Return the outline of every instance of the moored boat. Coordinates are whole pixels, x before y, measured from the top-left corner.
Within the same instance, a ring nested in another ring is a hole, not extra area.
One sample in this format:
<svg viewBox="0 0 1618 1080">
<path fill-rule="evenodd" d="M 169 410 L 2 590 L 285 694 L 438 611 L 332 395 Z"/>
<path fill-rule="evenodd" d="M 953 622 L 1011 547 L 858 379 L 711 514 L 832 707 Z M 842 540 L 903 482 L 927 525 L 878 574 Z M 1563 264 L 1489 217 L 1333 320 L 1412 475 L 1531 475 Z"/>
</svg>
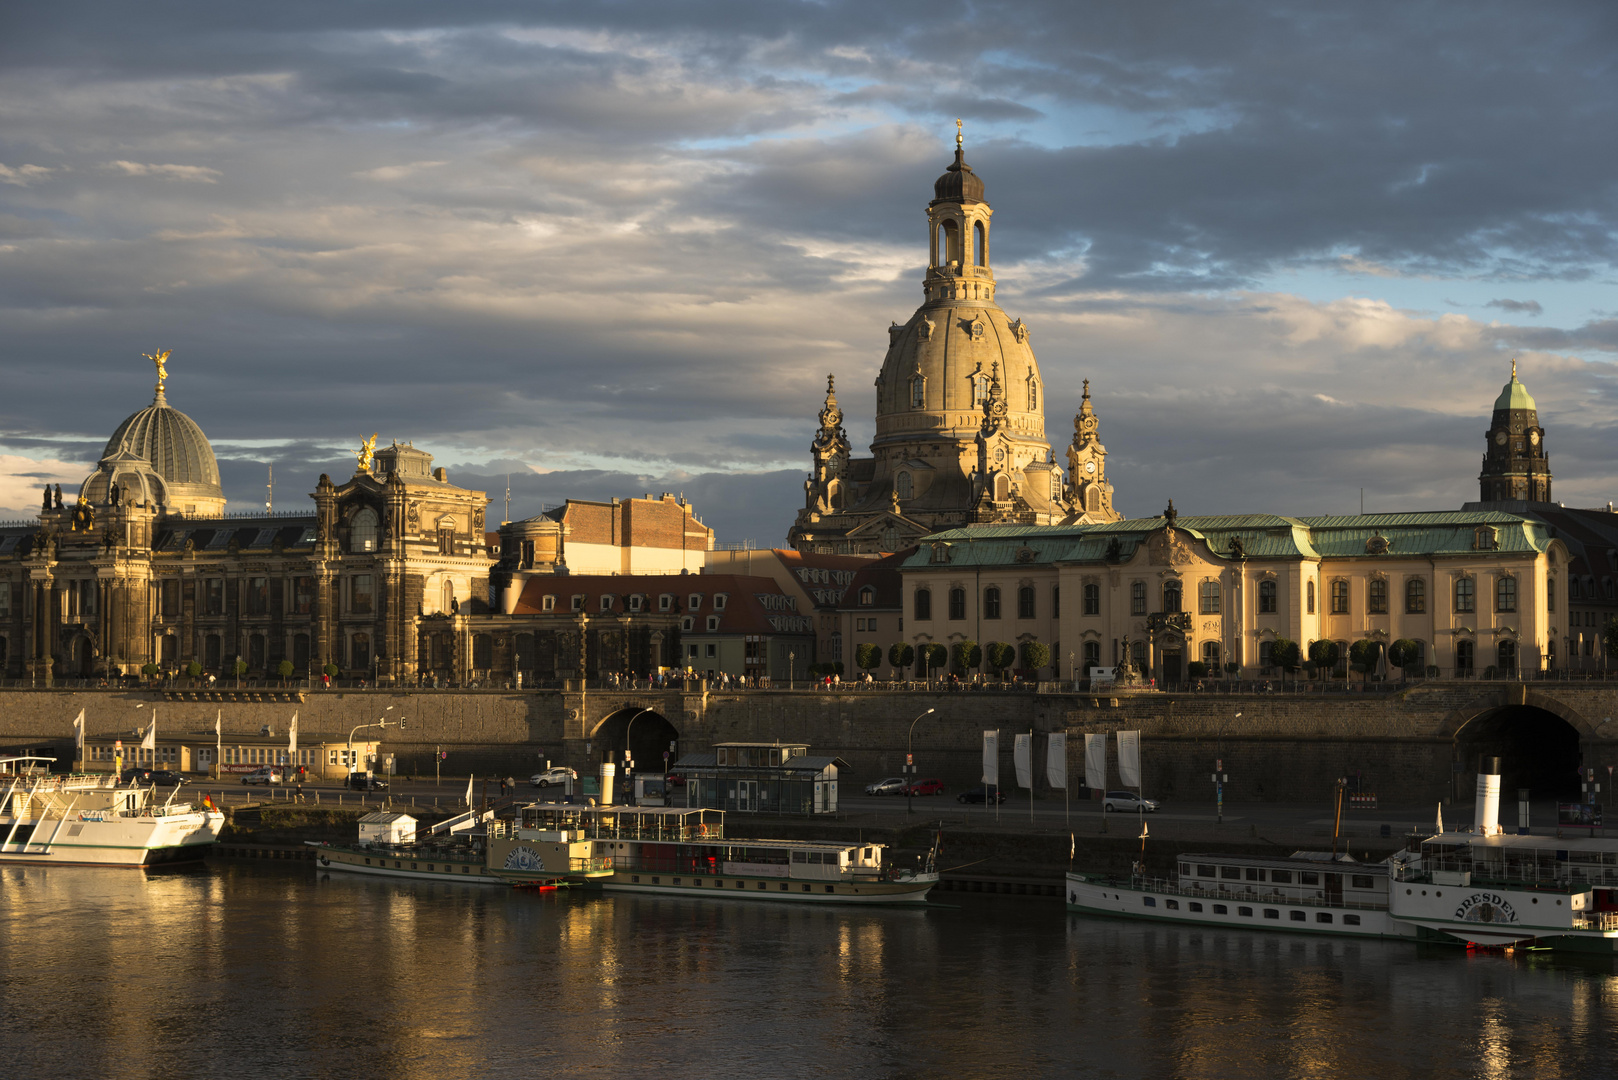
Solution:
<svg viewBox="0 0 1618 1080">
<path fill-rule="evenodd" d="M 175 788 L 161 803 L 159 789 L 137 785 L 120 786 L 116 774 L 50 774 L 42 770 L 54 759 L 28 756 L 0 759 L 0 779 L 6 783 L 0 803 L 0 864 L 145 867 L 200 859 L 217 840 L 225 817 L 205 801 L 201 806 L 177 800 L 181 789 Z"/>
</svg>

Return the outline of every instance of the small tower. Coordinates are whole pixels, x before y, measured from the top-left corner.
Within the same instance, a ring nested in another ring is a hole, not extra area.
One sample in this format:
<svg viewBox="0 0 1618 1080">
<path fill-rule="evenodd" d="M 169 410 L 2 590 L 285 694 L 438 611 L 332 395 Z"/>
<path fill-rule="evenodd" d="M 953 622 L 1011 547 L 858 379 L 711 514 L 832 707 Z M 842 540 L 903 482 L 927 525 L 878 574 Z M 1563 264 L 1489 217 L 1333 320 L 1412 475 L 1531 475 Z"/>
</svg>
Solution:
<svg viewBox="0 0 1618 1080">
<path fill-rule="evenodd" d="M 1103 522 L 1120 520 L 1122 516 L 1112 508 L 1113 488 L 1106 478 L 1105 464 L 1107 451 L 1098 438 L 1098 424 L 1086 379 L 1079 413 L 1074 416 L 1074 436 L 1067 453 L 1069 480 L 1067 495 L 1073 513 L 1084 520 Z"/>
<path fill-rule="evenodd" d="M 842 424 L 843 413 L 836 399 L 834 376 L 829 374 L 826 396 L 819 414 L 819 426 L 811 445 L 814 471 L 806 481 L 806 508 L 823 513 L 834 513 L 843 509 L 846 502 L 850 445 Z"/>
<path fill-rule="evenodd" d="M 1536 403 L 1517 376 L 1516 362 L 1513 358 L 1511 377 L 1494 403 L 1492 422 L 1486 436 L 1486 447 L 1479 479 L 1481 500 L 1485 502 L 1520 501 L 1550 503 L 1552 479 L 1544 443 L 1544 429 L 1539 425 Z"/>
<path fill-rule="evenodd" d="M 983 199 L 984 183 L 965 162 L 961 121 L 957 120 L 955 160 L 935 183 L 935 197 L 928 206 L 930 244 L 929 267 L 924 283 L 924 294 L 928 301 L 965 300 L 994 300 L 995 283 L 989 257 L 989 238 L 992 209 Z"/>
<path fill-rule="evenodd" d="M 982 418 L 977 439 L 978 460 L 975 472 L 975 504 L 971 520 L 975 522 L 1005 522 L 1018 520 L 1028 509 L 1026 502 L 1019 498 L 1020 494 L 1014 445 L 1009 435 L 1008 408 L 998 366 L 996 362 L 992 367 L 987 389 L 982 404 Z"/>
</svg>

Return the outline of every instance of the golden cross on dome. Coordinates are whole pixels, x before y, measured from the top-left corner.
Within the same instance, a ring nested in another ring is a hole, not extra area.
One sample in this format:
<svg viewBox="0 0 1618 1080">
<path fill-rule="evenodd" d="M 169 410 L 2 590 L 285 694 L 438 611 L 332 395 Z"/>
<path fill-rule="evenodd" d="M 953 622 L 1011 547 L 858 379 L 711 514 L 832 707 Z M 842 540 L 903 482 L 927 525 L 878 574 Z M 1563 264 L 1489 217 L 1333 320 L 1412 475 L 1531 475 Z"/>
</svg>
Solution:
<svg viewBox="0 0 1618 1080">
<path fill-rule="evenodd" d="M 1511 377 L 1514 382 L 1517 378 L 1517 361 L 1515 357 L 1512 358 L 1512 370 Z"/>
<path fill-rule="evenodd" d="M 171 354 L 171 350 L 164 350 L 153 354 L 141 354 L 147 359 L 153 362 L 156 367 L 158 382 L 156 389 L 160 394 L 164 389 L 164 383 L 168 375 L 166 368 L 166 362 Z"/>
<path fill-rule="evenodd" d="M 958 149 L 963 145 L 962 121 L 959 117 L 956 121 L 957 127 L 957 137 L 956 139 Z"/>
</svg>

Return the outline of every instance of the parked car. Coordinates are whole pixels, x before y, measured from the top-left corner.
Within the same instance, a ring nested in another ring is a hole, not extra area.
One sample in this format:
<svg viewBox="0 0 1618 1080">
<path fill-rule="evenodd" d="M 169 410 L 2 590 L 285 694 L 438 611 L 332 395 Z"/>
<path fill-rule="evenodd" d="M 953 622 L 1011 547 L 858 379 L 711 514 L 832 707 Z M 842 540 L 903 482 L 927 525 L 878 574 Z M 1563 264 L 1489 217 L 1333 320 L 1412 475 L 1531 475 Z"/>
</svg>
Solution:
<svg viewBox="0 0 1618 1080">
<path fill-rule="evenodd" d="M 1158 810 L 1159 804 L 1153 800 L 1141 798 L 1131 791 L 1110 791 L 1105 793 L 1104 800 L 1104 812 L 1122 811 L 1133 812 L 1137 811 L 1154 812 Z"/>
<path fill-rule="evenodd" d="M 903 793 L 912 796 L 944 795 L 945 788 L 943 780 L 936 779 L 922 779 L 913 784 L 907 785 Z"/>
<path fill-rule="evenodd" d="M 682 774 L 674 773 L 666 774 L 665 781 L 666 786 L 673 787 L 681 787 L 685 786 L 687 782 L 686 777 Z"/>
<path fill-rule="evenodd" d="M 896 795 L 901 793 L 907 784 L 903 777 L 889 777 L 865 786 L 864 791 L 866 795 Z"/>
<path fill-rule="evenodd" d="M 149 771 L 142 782 L 160 786 L 180 786 L 191 782 L 189 778 L 176 771 L 164 769 Z"/>
<path fill-rule="evenodd" d="M 530 781 L 531 786 L 542 789 L 549 786 L 565 784 L 569 780 L 577 780 L 577 774 L 575 770 L 562 766 L 556 766 L 531 776 Z"/>
<path fill-rule="evenodd" d="M 957 796 L 957 801 L 963 804 L 985 804 L 991 801 L 997 804 L 1004 803 L 1006 796 L 1002 789 L 991 787 L 984 785 L 964 791 Z"/>
<path fill-rule="evenodd" d="M 281 770 L 270 766 L 265 766 L 245 775 L 242 780 L 243 785 L 261 785 L 277 784 L 282 782 Z"/>
<path fill-rule="evenodd" d="M 345 787 L 352 790 L 369 791 L 383 791 L 388 790 L 388 782 L 381 777 L 360 772 L 349 773 L 346 779 Z"/>
</svg>

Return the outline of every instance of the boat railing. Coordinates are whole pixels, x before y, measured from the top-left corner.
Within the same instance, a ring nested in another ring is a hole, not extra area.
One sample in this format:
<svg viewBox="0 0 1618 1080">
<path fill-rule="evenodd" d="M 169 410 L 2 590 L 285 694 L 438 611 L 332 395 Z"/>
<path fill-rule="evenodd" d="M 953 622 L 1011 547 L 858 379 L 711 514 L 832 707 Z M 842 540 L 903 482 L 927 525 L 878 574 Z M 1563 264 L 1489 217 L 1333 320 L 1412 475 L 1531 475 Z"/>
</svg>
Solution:
<svg viewBox="0 0 1618 1080">
<path fill-rule="evenodd" d="M 1572 923 L 1572 929 L 1605 932 L 1618 931 L 1618 912 L 1608 911 L 1588 913 L 1582 916 L 1574 916 Z"/>
<path fill-rule="evenodd" d="M 1223 887 L 1205 888 L 1194 885 L 1187 887 L 1167 878 L 1149 878 L 1137 875 L 1128 880 L 1127 885 L 1135 890 L 1156 892 L 1195 899 L 1228 902 L 1282 904 L 1315 907 L 1345 908 L 1359 910 L 1387 910 L 1388 904 L 1344 899 L 1330 899 L 1322 896 L 1310 897 L 1277 892 L 1240 891 Z M 1105 878 L 1104 883 L 1121 886 L 1127 883 L 1115 878 Z"/>
<path fill-rule="evenodd" d="M 1605 884 L 1614 884 L 1615 878 L 1610 874 L 1603 879 L 1569 871 L 1564 868 L 1549 875 L 1533 877 L 1514 876 L 1468 868 L 1470 874 L 1469 883 L 1474 886 L 1557 893 L 1579 892 Z M 1434 884 L 1431 869 L 1403 868 L 1395 871 L 1392 881 L 1409 884 Z"/>
<path fill-rule="evenodd" d="M 592 856 L 590 857 L 574 857 L 569 859 L 569 871 L 575 873 L 612 872 L 615 868 L 614 856 Z"/>
</svg>

